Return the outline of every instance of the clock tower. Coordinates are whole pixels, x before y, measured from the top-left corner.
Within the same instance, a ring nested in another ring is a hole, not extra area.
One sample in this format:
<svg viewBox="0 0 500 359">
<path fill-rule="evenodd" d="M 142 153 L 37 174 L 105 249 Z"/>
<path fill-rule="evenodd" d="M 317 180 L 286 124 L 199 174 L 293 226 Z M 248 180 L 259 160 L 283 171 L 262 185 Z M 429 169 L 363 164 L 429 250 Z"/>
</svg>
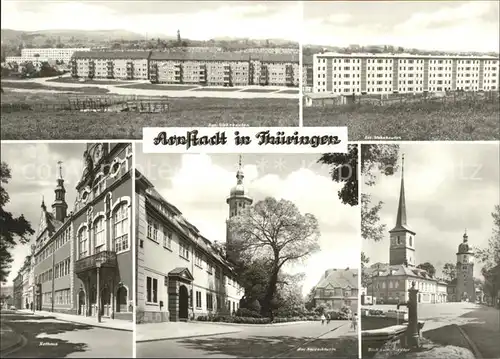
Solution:
<svg viewBox="0 0 500 359">
<path fill-rule="evenodd" d="M 404 175 L 404 154 L 402 157 L 402 169 L 399 201 L 395 228 L 389 231 L 390 235 L 390 265 L 404 265 L 415 266 L 416 264 L 415 251 L 415 232 L 407 225 L 407 218 L 405 198 Z"/>
<path fill-rule="evenodd" d="M 463 237 L 463 242 L 458 246 L 456 271 L 457 277 L 457 299 L 460 301 L 466 301 L 475 303 L 476 299 L 475 296 L 475 289 L 473 273 L 473 269 L 474 265 L 473 260 L 473 253 L 468 243 L 468 236 L 465 230 Z"/>
<path fill-rule="evenodd" d="M 59 177 L 57 180 L 57 185 L 55 189 L 55 200 L 52 205 L 53 213 L 54 218 L 63 223 L 67 216 L 67 210 L 68 206 L 65 200 L 66 191 L 64 187 L 64 180 L 62 174 L 62 162 L 60 161 L 58 162 L 59 168 Z"/>
<path fill-rule="evenodd" d="M 226 202 L 229 206 L 229 218 L 231 218 L 240 215 L 243 209 L 249 206 L 253 203 L 253 199 L 249 197 L 247 192 L 243 184 L 244 174 L 242 168 L 242 160 L 240 155 L 239 159 L 239 163 L 238 170 L 236 174 L 237 183 L 230 191 L 230 196 L 226 200 Z M 228 259 L 235 261 L 237 257 L 232 247 L 232 235 L 230 232 L 228 223 L 226 223 L 227 228 L 226 241 L 226 250 Z"/>
</svg>

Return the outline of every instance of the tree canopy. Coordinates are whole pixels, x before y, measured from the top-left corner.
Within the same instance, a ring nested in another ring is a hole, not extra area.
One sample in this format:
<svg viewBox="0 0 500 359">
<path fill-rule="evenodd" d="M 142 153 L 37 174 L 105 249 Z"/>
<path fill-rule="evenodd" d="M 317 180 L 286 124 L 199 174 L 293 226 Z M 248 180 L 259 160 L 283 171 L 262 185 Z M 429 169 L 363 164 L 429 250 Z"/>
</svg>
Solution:
<svg viewBox="0 0 500 359">
<path fill-rule="evenodd" d="M 417 269 L 418 268 L 422 269 L 426 271 L 433 277 L 435 276 L 436 270 L 434 266 L 429 262 L 424 262 L 424 263 L 417 265 Z"/>
<path fill-rule="evenodd" d="M 245 267 L 249 267 L 256 262 L 260 262 L 260 270 L 266 269 L 268 283 L 264 283 L 265 291 L 262 301 L 262 314 L 272 318 L 273 303 L 277 301 L 276 295 L 280 272 L 285 264 L 301 263 L 320 248 L 318 242 L 320 236 L 318 222 L 314 215 L 307 213 L 302 215 L 295 204 L 287 200 L 268 197 L 247 208 L 239 215 L 231 218 L 228 223 L 232 239 L 228 246 L 228 252 L 238 253 L 239 260 Z"/>
<path fill-rule="evenodd" d="M 5 206 L 11 200 L 5 188 L 11 178 L 11 171 L 6 162 L 1 162 L 0 169 L 0 181 L 2 185 L 0 188 L 0 224 L 1 232 L 0 255 L 0 282 L 4 282 L 7 278 L 10 272 L 10 265 L 13 261 L 10 250 L 15 247 L 18 243 L 23 244 L 27 243 L 30 240 L 28 236 L 34 234 L 34 231 L 31 227 L 31 225 L 22 214 L 18 217 L 15 217 L 12 213 L 5 210 Z"/>
</svg>

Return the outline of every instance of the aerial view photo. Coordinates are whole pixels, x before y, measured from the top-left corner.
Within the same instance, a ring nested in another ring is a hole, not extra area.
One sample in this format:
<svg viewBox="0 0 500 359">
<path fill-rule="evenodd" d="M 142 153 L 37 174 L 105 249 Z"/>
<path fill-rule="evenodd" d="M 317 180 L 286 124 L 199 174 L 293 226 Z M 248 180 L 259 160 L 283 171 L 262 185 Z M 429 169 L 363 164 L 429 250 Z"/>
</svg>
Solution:
<svg viewBox="0 0 500 359">
<path fill-rule="evenodd" d="M 350 140 L 499 140 L 499 3 L 495 1 L 393 1 L 387 2 L 335 1 L 331 2 L 304 2 L 304 27 L 302 51 L 303 83 L 303 122 L 305 126 L 348 126 Z"/>
<path fill-rule="evenodd" d="M 293 2 L 125 2 L 93 2 L 78 1 L 56 2 L 26 2 L 2 1 L 1 57 L 2 95 L 2 139 L 87 139 L 118 138 L 137 139 L 141 137 L 143 127 L 166 126 L 297 126 L 299 122 L 299 90 L 300 76 L 298 36 L 302 18 L 300 4 Z M 92 14 L 91 22 L 81 14 Z M 18 127 L 20 120 L 26 125 Z"/>
</svg>

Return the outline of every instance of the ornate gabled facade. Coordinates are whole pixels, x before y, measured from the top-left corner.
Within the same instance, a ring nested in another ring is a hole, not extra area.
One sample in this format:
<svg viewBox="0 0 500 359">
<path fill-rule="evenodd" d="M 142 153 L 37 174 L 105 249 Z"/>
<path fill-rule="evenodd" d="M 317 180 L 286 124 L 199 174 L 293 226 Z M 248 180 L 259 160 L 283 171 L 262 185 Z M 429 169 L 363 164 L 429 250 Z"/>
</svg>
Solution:
<svg viewBox="0 0 500 359">
<path fill-rule="evenodd" d="M 97 316 L 98 307 L 102 316 L 119 319 L 132 320 L 132 237 L 132 181 L 131 177 L 132 157 L 132 145 L 123 143 L 93 143 L 88 145 L 84 154 L 84 167 L 81 178 L 76 187 L 77 195 L 72 213 L 67 213 L 64 182 L 61 161 L 59 175 L 56 181 L 55 198 L 50 213 L 42 200 L 40 223 L 33 248 L 33 265 L 35 309 L 55 311 L 88 316 Z"/>
<path fill-rule="evenodd" d="M 136 275 L 136 303 L 138 310 L 137 323 L 150 322 L 179 321 L 191 320 L 201 315 L 229 315 L 239 309 L 239 302 L 244 292 L 237 282 L 230 262 L 223 258 L 215 245 L 202 235 L 196 227 L 183 217 L 181 211 L 159 194 L 152 183 L 136 170 L 136 236 L 137 240 L 136 261 L 137 266 Z"/>
<path fill-rule="evenodd" d="M 346 268 L 347 269 L 333 269 L 327 270 L 316 286 L 314 288 L 314 305 L 325 304 L 329 305 L 333 309 L 338 310 L 345 306 L 349 307 L 353 312 L 357 312 L 358 304 L 358 270 Z"/>
</svg>

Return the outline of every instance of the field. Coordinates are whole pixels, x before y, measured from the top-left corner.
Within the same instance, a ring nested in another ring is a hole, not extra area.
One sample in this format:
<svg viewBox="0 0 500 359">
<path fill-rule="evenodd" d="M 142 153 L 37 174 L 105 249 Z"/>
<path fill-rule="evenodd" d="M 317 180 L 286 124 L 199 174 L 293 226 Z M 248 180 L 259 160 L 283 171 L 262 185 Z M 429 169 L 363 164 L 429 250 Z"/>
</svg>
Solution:
<svg viewBox="0 0 500 359">
<path fill-rule="evenodd" d="M 181 85 L 168 85 L 158 84 L 145 83 L 141 84 L 132 84 L 121 86 L 118 87 L 129 88 L 139 89 L 152 90 L 159 90 L 170 91 L 174 90 L 177 91 L 188 90 L 192 89 L 197 88 L 197 86 Z"/>
<path fill-rule="evenodd" d="M 1 140 L 25 140 L 86 139 L 90 140 L 103 139 L 142 139 L 142 127 L 171 127 L 230 126 L 234 125 L 247 126 L 268 126 L 272 127 L 291 126 L 298 126 L 299 108 L 297 100 L 293 99 L 260 99 L 200 98 L 169 98 L 170 109 L 168 113 L 160 114 L 144 114 L 132 112 L 107 112 L 101 113 L 70 111 L 39 111 L 3 112 L 1 116 L 2 127 Z M 67 101 L 70 96 L 63 94 L 59 94 L 7 92 L 2 95 L 2 103 L 59 103 Z"/>
<path fill-rule="evenodd" d="M 500 126 L 499 122 L 500 106 L 498 101 L 474 100 L 463 100 L 455 103 L 425 102 L 401 104 L 396 104 L 389 106 L 367 105 L 359 105 L 328 107 L 304 107 L 303 118 L 304 126 L 347 126 L 349 139 L 353 141 L 362 140 L 404 140 L 408 141 L 431 140 L 450 140 L 463 141 L 486 140 L 500 140 Z"/>
<path fill-rule="evenodd" d="M 47 82 L 60 83 L 64 83 L 85 84 L 107 85 L 122 85 L 129 84 L 132 83 L 128 81 L 106 80 L 92 80 L 86 79 L 86 81 L 84 82 L 80 82 L 77 78 L 76 80 L 71 77 L 62 77 L 60 78 L 52 79 L 48 79 Z"/>
<path fill-rule="evenodd" d="M 69 87 L 52 86 L 48 86 L 34 82 L 24 82 L 2 81 L 2 88 L 6 89 L 13 88 L 17 89 L 40 90 L 48 90 L 64 92 L 92 93 L 95 94 L 103 94 L 109 92 L 107 89 L 100 88 L 93 86 Z M 2 94 L 2 101 L 4 101 L 3 96 Z"/>
</svg>

